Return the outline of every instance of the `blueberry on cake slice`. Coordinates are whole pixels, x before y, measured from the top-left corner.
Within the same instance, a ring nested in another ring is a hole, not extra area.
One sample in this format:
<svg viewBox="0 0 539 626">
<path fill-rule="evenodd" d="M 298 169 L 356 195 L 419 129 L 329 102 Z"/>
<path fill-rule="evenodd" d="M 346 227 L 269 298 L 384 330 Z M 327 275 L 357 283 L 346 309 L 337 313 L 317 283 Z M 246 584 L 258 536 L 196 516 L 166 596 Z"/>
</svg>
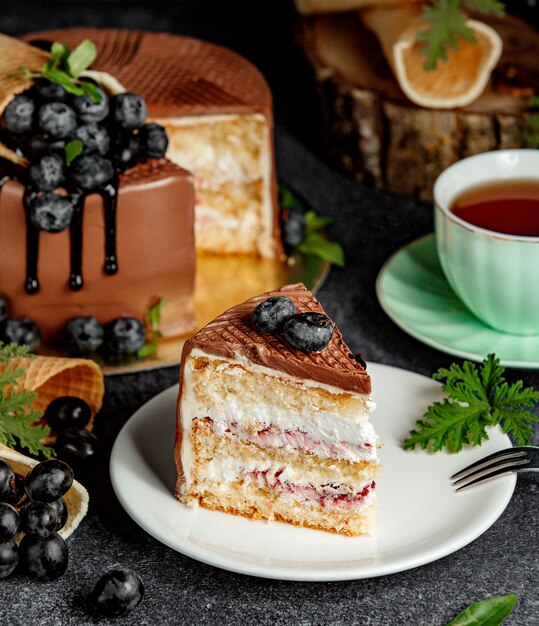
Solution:
<svg viewBox="0 0 539 626">
<path fill-rule="evenodd" d="M 177 496 L 183 503 L 257 519 L 268 519 L 348 535 L 372 534 L 376 509 L 375 478 L 379 471 L 377 452 L 378 439 L 368 417 L 375 406 L 371 399 L 371 380 L 360 361 L 355 359 L 337 329 L 312 294 L 301 284 L 295 284 L 251 299 L 230 309 L 210 323 L 187 342 L 183 350 L 175 454 L 178 471 Z"/>
</svg>

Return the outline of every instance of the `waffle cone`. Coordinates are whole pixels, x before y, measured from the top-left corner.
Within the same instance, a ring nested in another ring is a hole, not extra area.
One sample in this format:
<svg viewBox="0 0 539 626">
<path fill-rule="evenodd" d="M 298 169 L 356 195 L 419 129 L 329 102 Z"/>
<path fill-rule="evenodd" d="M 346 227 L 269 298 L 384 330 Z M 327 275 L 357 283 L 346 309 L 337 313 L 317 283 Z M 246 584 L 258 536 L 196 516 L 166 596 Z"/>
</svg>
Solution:
<svg viewBox="0 0 539 626">
<path fill-rule="evenodd" d="M 32 80 L 23 77 L 19 69 L 22 65 L 34 72 L 40 71 L 44 63 L 50 59 L 50 54 L 15 38 L 0 34 L 0 57 L 2 61 L 2 73 L 0 77 L 0 116 L 14 96 L 32 87 Z M 5 146 L 0 143 L 0 156 L 18 164 L 27 165 L 27 161 Z"/>
<path fill-rule="evenodd" d="M 75 480 L 72 486 L 67 493 L 63 496 L 68 510 L 68 518 L 66 524 L 58 533 L 65 539 L 71 535 L 78 526 L 88 511 L 89 496 L 84 486 Z M 1 444 L 0 445 L 0 457 L 8 462 L 12 468 L 14 472 L 26 476 L 38 462 L 35 460 Z"/>
<path fill-rule="evenodd" d="M 92 415 L 96 414 L 101 407 L 104 393 L 104 383 L 102 371 L 94 361 L 87 359 L 50 357 L 38 356 L 34 358 L 11 358 L 8 365 L 0 365 L 0 371 L 10 366 L 16 369 L 21 368 L 26 372 L 18 381 L 17 390 L 24 389 L 37 392 L 38 396 L 33 402 L 33 407 L 37 410 L 44 411 L 55 398 L 65 396 L 75 396 L 85 400 L 92 410 Z"/>
</svg>

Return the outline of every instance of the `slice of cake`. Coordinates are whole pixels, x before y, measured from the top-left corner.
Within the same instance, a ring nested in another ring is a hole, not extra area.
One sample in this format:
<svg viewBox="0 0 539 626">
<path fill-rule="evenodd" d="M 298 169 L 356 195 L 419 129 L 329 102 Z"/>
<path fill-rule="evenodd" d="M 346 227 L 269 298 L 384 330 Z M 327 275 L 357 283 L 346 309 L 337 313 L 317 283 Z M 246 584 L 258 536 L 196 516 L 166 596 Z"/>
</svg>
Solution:
<svg viewBox="0 0 539 626">
<path fill-rule="evenodd" d="M 300 283 L 253 298 L 227 311 L 201 330 L 185 344 L 182 359 L 175 456 L 178 472 L 177 497 L 184 503 L 244 516 L 253 519 L 271 519 L 347 535 L 372 534 L 376 509 L 375 478 L 379 470 L 376 434 L 368 418 L 375 405 L 371 400 L 371 380 L 365 369 L 354 357 L 314 296 Z"/>
<path fill-rule="evenodd" d="M 242 253 L 274 258 L 281 250 L 277 207 L 273 141 L 273 120 L 271 92 L 263 76 L 251 63 L 231 50 L 193 38 L 157 33 L 109 29 L 77 28 L 27 34 L 24 40 L 43 44 L 43 40 L 64 42 L 73 48 L 86 38 L 96 43 L 98 55 L 92 68 L 110 73 L 129 91 L 142 95 L 147 102 L 149 117 L 166 128 L 169 138 L 167 157 L 193 174 L 196 188 L 195 229 L 197 250 L 214 253 Z"/>
</svg>

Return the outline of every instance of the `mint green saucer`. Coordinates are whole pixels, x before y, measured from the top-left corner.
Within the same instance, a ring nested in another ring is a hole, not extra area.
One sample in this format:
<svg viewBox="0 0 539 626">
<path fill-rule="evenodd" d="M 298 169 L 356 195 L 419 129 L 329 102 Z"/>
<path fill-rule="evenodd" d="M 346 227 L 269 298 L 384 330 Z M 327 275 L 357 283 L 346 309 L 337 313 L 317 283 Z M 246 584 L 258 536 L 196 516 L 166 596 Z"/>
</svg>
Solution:
<svg viewBox="0 0 539 626">
<path fill-rule="evenodd" d="M 457 297 L 446 280 L 438 259 L 434 234 L 429 234 L 405 246 L 391 256 L 382 268 L 377 278 L 376 289 L 378 300 L 389 317 L 407 333 L 426 344 L 446 353 L 480 362 L 488 354 L 494 352 L 505 366 L 523 368 L 539 369 L 539 335 L 525 336 L 504 334 L 484 324 L 473 315 Z"/>
</svg>

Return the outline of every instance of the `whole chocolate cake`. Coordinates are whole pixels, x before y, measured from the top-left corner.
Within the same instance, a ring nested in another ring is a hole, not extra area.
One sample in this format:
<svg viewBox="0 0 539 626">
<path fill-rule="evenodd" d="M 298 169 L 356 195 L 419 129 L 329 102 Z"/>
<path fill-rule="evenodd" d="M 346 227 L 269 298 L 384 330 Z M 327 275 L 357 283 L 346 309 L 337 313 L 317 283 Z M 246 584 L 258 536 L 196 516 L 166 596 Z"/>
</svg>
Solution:
<svg viewBox="0 0 539 626">
<path fill-rule="evenodd" d="M 0 277 L 0 341 L 21 343 L 36 348 L 40 338 L 50 344 L 66 339 L 70 348 L 80 352 L 94 352 L 104 341 L 115 354 L 135 354 L 147 340 L 144 321 L 152 307 L 165 302 L 159 321 L 159 332 L 165 335 L 185 333 L 194 327 L 193 300 L 195 268 L 194 231 L 194 192 L 192 175 L 164 157 L 168 142 L 165 129 L 147 120 L 147 106 L 140 94 L 124 92 L 115 77 L 85 70 L 95 53 L 95 44 L 88 40 L 73 50 L 56 41 L 51 53 L 17 40 L 0 35 Z"/>
</svg>

